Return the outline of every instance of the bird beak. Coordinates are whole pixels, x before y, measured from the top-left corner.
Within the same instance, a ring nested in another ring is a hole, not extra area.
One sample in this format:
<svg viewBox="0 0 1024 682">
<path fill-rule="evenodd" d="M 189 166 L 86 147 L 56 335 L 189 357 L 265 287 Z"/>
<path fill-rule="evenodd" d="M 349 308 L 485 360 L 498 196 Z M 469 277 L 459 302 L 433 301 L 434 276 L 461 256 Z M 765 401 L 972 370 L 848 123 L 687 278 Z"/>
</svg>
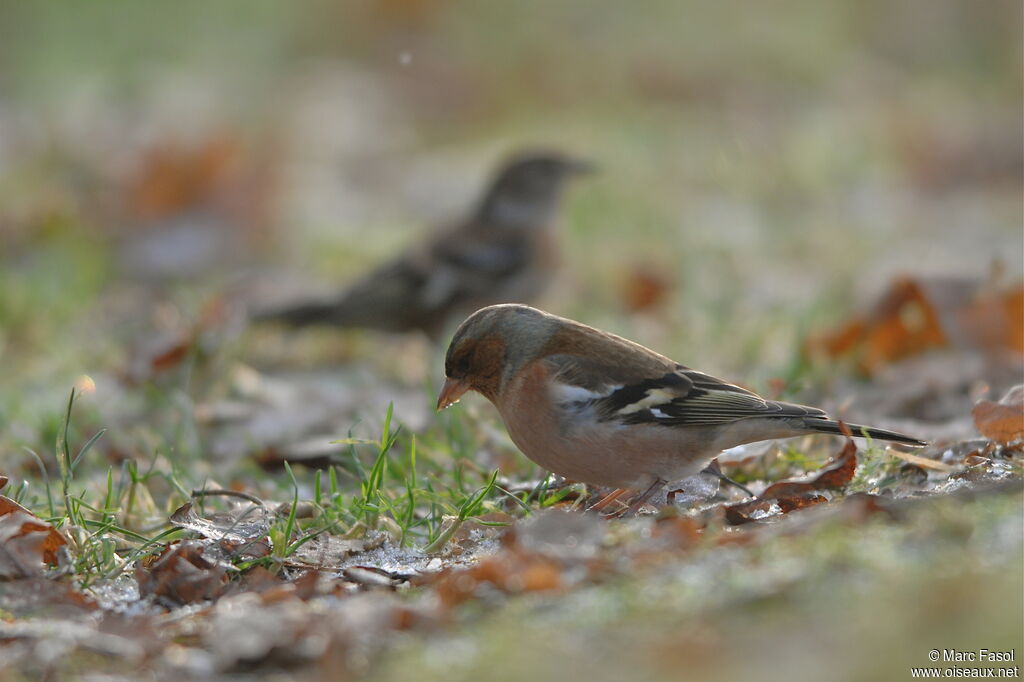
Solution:
<svg viewBox="0 0 1024 682">
<path fill-rule="evenodd" d="M 447 378 L 440 392 L 436 407 L 438 411 L 445 409 L 459 401 L 462 395 L 469 390 L 469 386 L 466 381 Z"/>
</svg>

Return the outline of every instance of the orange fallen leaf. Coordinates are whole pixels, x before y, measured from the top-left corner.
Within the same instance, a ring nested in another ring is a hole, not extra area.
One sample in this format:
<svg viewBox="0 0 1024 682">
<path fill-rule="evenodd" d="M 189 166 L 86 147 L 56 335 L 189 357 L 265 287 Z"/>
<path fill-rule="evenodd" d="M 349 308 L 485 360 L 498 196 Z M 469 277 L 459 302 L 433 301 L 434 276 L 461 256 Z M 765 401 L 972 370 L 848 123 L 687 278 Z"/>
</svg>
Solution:
<svg viewBox="0 0 1024 682">
<path fill-rule="evenodd" d="M 626 310 L 633 312 L 640 312 L 649 310 L 657 307 L 663 303 L 671 291 L 672 285 L 671 279 L 665 274 L 650 266 L 639 265 L 633 267 L 627 274 L 622 286 L 622 296 Z"/>
<path fill-rule="evenodd" d="M 946 345 L 947 338 L 934 307 L 918 283 L 909 277 L 897 279 L 867 314 L 853 317 L 848 323 L 835 330 L 811 338 L 807 345 L 809 349 L 821 349 L 832 358 L 847 355 L 857 355 L 859 368 L 869 374 L 883 365 L 903 357 Z"/>
<path fill-rule="evenodd" d="M 854 356 L 861 371 L 870 375 L 886 364 L 933 349 L 955 345 L 974 348 L 990 354 L 1008 350 L 1024 353 L 1024 286 L 998 289 L 982 279 L 950 278 L 915 278 L 907 276 L 896 279 L 868 312 L 855 316 L 838 328 L 810 337 L 805 344 L 804 351 L 812 355 L 822 353 L 831 358 Z"/>
<path fill-rule="evenodd" d="M 59 531 L 10 498 L 0 495 L 0 544 L 6 552 L 7 558 L 23 567 L 34 563 L 37 559 L 40 564 L 57 565 L 60 548 L 67 545 L 67 541 Z M 16 575 L 11 577 L 28 577 L 28 575 Z"/>
<path fill-rule="evenodd" d="M 696 546 L 701 541 L 703 526 L 692 518 L 683 516 L 659 518 L 652 529 L 652 536 L 671 538 L 679 548 L 686 549 Z"/>
<path fill-rule="evenodd" d="M 1024 384 L 1013 387 L 999 402 L 984 400 L 979 401 L 973 408 L 972 413 L 976 427 L 981 434 L 987 438 L 1005 444 L 1024 439 Z"/>
<path fill-rule="evenodd" d="M 144 596 L 153 595 L 181 604 L 186 604 L 213 599 L 221 595 L 227 582 L 226 568 L 204 557 L 202 543 L 194 541 L 184 541 L 167 546 L 158 556 L 147 559 L 136 566 L 135 577 L 139 585 L 140 594 Z"/>
<path fill-rule="evenodd" d="M 783 481 L 769 486 L 757 499 L 725 506 L 726 521 L 737 526 L 781 513 L 785 514 L 795 510 L 827 502 L 829 498 L 820 493 L 827 490 L 839 490 L 845 487 L 853 478 L 857 467 L 856 446 L 848 436 L 845 445 L 834 461 L 822 469 L 819 474 L 809 481 Z"/>
<path fill-rule="evenodd" d="M 523 569 L 520 575 L 522 592 L 531 592 L 556 590 L 562 587 L 562 569 L 549 560 L 540 559 L 529 562 Z"/>
<path fill-rule="evenodd" d="M 241 150 L 237 139 L 225 133 L 220 136 L 213 136 L 196 146 L 190 147 L 169 140 L 150 148 L 142 158 L 139 170 L 127 189 L 126 200 L 131 213 L 143 220 L 157 219 L 197 204 L 209 198 L 236 169 Z"/>
<path fill-rule="evenodd" d="M 155 372 L 161 372 L 177 366 L 181 364 L 187 356 L 192 346 L 191 339 L 183 338 L 162 351 L 153 356 L 150 360 L 151 369 Z"/>
</svg>

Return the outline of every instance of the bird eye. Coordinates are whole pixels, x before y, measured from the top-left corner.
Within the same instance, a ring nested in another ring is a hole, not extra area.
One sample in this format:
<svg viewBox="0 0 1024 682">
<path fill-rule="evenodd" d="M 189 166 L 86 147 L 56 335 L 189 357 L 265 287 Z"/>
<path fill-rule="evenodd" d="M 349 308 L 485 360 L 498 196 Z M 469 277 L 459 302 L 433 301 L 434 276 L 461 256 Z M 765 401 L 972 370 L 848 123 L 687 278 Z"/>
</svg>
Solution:
<svg viewBox="0 0 1024 682">
<path fill-rule="evenodd" d="M 454 354 L 449 364 L 447 375 L 453 377 L 462 377 L 466 375 L 470 372 L 470 366 L 471 362 L 472 350 L 464 347 Z"/>
</svg>

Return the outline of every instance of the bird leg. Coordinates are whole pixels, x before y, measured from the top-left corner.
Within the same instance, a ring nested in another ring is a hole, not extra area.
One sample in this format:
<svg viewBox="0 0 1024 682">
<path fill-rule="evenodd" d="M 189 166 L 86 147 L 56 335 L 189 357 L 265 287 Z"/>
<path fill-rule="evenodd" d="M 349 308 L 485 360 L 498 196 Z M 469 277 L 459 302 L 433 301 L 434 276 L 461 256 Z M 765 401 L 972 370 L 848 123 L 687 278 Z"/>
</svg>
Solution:
<svg viewBox="0 0 1024 682">
<path fill-rule="evenodd" d="M 724 474 L 715 460 L 713 463 L 700 472 L 703 474 L 709 474 L 719 479 L 726 484 L 731 485 L 741 490 L 749 497 L 756 497 L 750 489 Z"/>
<path fill-rule="evenodd" d="M 647 489 L 632 499 L 627 509 L 622 512 L 621 516 L 625 516 L 631 514 L 635 514 L 646 502 L 651 496 L 662 488 L 668 482 L 658 477 Z"/>
<path fill-rule="evenodd" d="M 659 478 L 649 487 L 631 499 L 629 505 L 617 511 L 604 515 L 603 518 L 619 518 L 634 514 L 642 507 L 651 496 L 666 484 L 665 480 Z M 626 489 L 618 489 L 604 498 L 587 510 L 598 508 L 598 504 L 603 506 L 619 497 L 627 491 Z"/>
<path fill-rule="evenodd" d="M 626 493 L 629 490 L 624 488 L 620 488 L 612 491 L 590 506 L 584 511 L 589 512 L 598 512 L 600 511 Z"/>
</svg>

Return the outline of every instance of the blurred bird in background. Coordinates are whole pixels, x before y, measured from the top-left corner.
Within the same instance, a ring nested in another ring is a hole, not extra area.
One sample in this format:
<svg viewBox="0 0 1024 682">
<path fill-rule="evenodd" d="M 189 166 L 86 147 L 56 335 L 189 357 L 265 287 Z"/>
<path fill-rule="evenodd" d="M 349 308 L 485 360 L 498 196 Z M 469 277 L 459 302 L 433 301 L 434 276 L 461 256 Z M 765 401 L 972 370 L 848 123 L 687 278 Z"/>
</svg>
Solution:
<svg viewBox="0 0 1024 682">
<path fill-rule="evenodd" d="M 469 218 L 436 234 L 367 274 L 336 299 L 306 302 L 254 314 L 254 320 L 276 322 L 295 327 L 314 325 L 372 329 L 397 333 L 419 330 L 437 341 L 447 325 L 475 310 L 495 303 L 531 301 L 541 294 L 552 278 L 560 260 L 556 230 L 557 214 L 567 179 L 593 171 L 592 164 L 554 152 L 532 152 L 521 154 L 504 163 Z"/>
</svg>

